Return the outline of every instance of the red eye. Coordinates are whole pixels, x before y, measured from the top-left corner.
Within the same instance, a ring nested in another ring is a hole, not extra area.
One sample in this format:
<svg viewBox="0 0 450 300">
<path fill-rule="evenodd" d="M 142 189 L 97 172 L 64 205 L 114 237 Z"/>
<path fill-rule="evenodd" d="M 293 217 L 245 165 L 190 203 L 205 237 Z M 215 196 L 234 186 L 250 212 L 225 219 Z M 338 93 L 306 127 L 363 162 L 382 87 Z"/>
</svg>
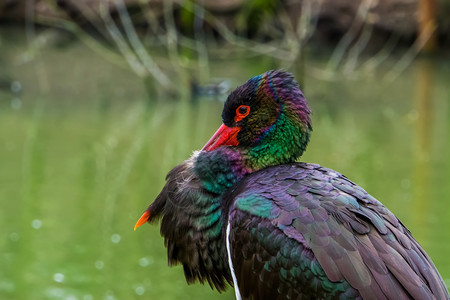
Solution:
<svg viewBox="0 0 450 300">
<path fill-rule="evenodd" d="M 250 110 L 250 106 L 246 105 L 240 105 L 236 110 L 236 114 L 234 119 L 236 123 L 243 119 L 249 114 Z"/>
</svg>

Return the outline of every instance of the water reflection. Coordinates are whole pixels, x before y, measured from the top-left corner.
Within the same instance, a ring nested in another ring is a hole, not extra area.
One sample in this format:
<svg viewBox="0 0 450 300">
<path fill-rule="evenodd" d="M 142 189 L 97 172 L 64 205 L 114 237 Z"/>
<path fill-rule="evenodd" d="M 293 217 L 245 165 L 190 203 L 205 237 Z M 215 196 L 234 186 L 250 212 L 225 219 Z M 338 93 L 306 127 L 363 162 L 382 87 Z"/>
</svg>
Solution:
<svg viewBox="0 0 450 300">
<path fill-rule="evenodd" d="M 414 212 L 414 221 L 420 229 L 416 238 L 425 239 L 430 228 L 429 223 L 430 209 L 434 203 L 430 203 L 433 199 L 430 193 L 431 169 L 431 152 L 433 128 L 433 94 L 434 84 L 432 62 L 427 59 L 421 59 L 417 61 L 416 68 L 417 75 L 416 76 L 415 109 L 417 116 L 415 122 L 416 132 L 414 152 L 414 173 L 413 182 L 414 192 L 412 201 L 412 205 Z"/>
<path fill-rule="evenodd" d="M 42 56 L 51 84 L 50 92 L 37 97 L 33 86 L 34 78 L 26 65 L 13 69 L 22 84 L 21 104 L 19 108 L 11 106 L 11 93 L 0 93 L 0 155 L 3 159 L 0 174 L 2 208 L 0 212 L 0 226 L 5 238 L 0 241 L 0 299 L 32 299 L 37 295 L 50 299 L 126 299 L 143 297 L 151 299 L 234 299 L 233 291 L 221 295 L 202 285 L 187 286 L 180 267 L 167 267 L 166 251 L 157 226 L 144 226 L 134 233 L 133 227 L 136 220 L 162 187 L 166 173 L 173 167 L 203 145 L 218 126 L 223 103 L 209 98 L 201 98 L 192 103 L 188 101 L 149 101 L 144 86 L 127 74 L 92 56 L 88 49 L 75 48 L 63 54 Z M 397 78 L 393 85 L 387 86 L 373 80 L 362 79 L 350 81 L 324 82 L 309 76 L 305 68 L 306 94 L 314 111 L 313 119 L 314 129 L 312 139 L 303 160 L 322 164 L 343 173 L 360 184 L 398 215 L 424 246 L 445 278 L 450 279 L 450 231 L 450 208 L 448 179 L 450 174 L 450 149 L 448 108 L 444 109 L 448 99 L 448 83 L 442 79 L 450 77 L 450 68 L 419 64 L 410 69 L 419 73 L 408 72 Z M 225 66 L 235 65 L 227 71 L 238 83 L 273 66 L 273 61 L 264 61 L 257 65 L 247 61 L 230 63 L 218 62 L 213 68 L 223 71 Z M 67 59 L 66 55 L 79 57 L 77 64 L 89 77 L 62 67 Z M 413 110 L 417 113 L 412 127 L 408 117 Z M 411 90 L 411 82 L 416 82 L 415 88 Z"/>
</svg>

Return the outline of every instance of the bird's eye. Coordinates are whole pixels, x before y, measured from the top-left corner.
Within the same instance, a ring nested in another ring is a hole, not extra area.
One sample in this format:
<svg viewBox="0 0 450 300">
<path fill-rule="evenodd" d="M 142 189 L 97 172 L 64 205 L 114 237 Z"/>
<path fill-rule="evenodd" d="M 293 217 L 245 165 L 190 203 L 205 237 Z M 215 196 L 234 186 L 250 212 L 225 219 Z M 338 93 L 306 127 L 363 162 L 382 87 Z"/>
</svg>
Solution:
<svg viewBox="0 0 450 300">
<path fill-rule="evenodd" d="M 236 123 L 243 119 L 249 114 L 250 110 L 250 106 L 246 105 L 240 105 L 236 110 L 236 114 L 234 119 Z"/>
<path fill-rule="evenodd" d="M 240 106 L 238 110 L 238 114 L 243 115 L 247 113 L 248 109 L 248 107 L 246 106 Z"/>
</svg>

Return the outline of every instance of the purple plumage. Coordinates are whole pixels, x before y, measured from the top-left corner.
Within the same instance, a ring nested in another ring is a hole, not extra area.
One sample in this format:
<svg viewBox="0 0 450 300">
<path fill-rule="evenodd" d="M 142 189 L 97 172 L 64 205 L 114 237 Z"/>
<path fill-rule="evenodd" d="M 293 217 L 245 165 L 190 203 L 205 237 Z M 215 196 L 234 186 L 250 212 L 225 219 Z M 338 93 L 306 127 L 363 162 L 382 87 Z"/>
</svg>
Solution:
<svg viewBox="0 0 450 300">
<path fill-rule="evenodd" d="M 232 229 L 230 235 L 234 268 L 239 275 L 237 283 L 243 298 L 260 299 L 269 294 L 271 299 L 286 299 L 286 295 L 278 291 L 289 291 L 292 300 L 305 297 L 317 299 L 358 298 L 371 299 L 447 299 L 448 295 L 439 273 L 420 245 L 413 239 L 410 233 L 387 208 L 354 183 L 335 171 L 311 164 L 296 163 L 267 168 L 249 175 L 236 185 L 232 192 L 226 196 L 230 202 L 226 205 Z M 267 272 L 276 277 L 278 288 L 274 290 L 264 277 L 257 277 L 252 281 L 245 277 L 252 273 L 261 274 Z"/>
<path fill-rule="evenodd" d="M 161 218 L 161 233 L 164 237 L 170 264 L 182 263 L 187 282 L 206 281 L 221 292 L 228 282 L 234 285 L 237 298 L 258 299 L 449 299 L 449 294 L 441 277 L 431 260 L 402 223 L 384 206 L 360 187 L 335 171 L 312 164 L 294 162 L 306 149 L 311 130 L 310 110 L 303 94 L 291 74 L 281 71 L 270 71 L 252 78 L 229 95 L 222 114 L 223 124 L 203 148 L 168 174 L 166 185 L 135 226 Z"/>
</svg>

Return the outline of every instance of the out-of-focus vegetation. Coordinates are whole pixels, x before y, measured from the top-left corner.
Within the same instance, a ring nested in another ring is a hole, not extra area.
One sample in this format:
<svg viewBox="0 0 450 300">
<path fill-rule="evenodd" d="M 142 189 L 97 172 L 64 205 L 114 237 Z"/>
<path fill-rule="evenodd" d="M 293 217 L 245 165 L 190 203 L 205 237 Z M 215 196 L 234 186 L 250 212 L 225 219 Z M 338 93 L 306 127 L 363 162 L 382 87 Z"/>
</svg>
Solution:
<svg viewBox="0 0 450 300">
<path fill-rule="evenodd" d="M 276 66 L 301 73 L 308 53 L 329 53 L 328 49 L 333 48 L 326 69 L 316 71 L 318 76 L 332 79 L 339 68 L 350 77 L 370 73 L 392 54 L 401 57 L 393 72 L 399 74 L 421 51 L 434 52 L 440 48 L 450 47 L 448 36 L 450 32 L 450 1 L 424 0 L 409 1 L 403 0 L 320 1 L 306 0 L 297 1 L 289 0 L 278 1 L 268 0 L 232 0 L 228 1 L 198 0 L 103 0 L 9 0 L 0 4 L 0 19 L 6 24 L 25 24 L 30 44 L 36 52 L 48 42 L 68 43 L 72 40 L 80 40 L 112 63 L 131 70 L 145 82 L 150 91 L 172 95 L 180 95 L 209 80 L 211 74 L 209 66 L 211 58 L 246 54 L 248 56 L 263 55 L 276 58 L 280 63 Z M 60 29 L 56 32 L 36 31 L 36 26 Z"/>
</svg>

